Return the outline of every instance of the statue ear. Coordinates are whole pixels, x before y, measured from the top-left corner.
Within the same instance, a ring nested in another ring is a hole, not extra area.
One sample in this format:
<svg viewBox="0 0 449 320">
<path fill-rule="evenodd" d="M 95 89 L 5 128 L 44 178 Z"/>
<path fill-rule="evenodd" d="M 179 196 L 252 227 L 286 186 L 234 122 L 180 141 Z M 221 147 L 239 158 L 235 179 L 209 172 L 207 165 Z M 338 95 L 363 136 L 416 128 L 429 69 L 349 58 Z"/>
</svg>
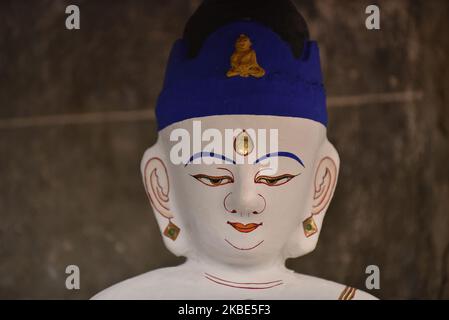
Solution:
<svg viewBox="0 0 449 320">
<path fill-rule="evenodd" d="M 313 200 L 312 205 L 312 215 L 316 215 L 320 213 L 327 208 L 333 195 L 335 189 L 338 172 L 337 165 L 333 159 L 327 156 L 320 160 L 315 175 L 314 185 L 315 184 Z"/>
<path fill-rule="evenodd" d="M 169 205 L 169 193 L 170 189 L 169 180 L 167 169 L 164 163 L 160 158 L 156 157 L 152 157 L 147 160 L 144 166 L 143 171 L 144 183 L 147 194 L 152 205 L 155 210 L 163 216 L 169 219 L 173 218 L 173 215 Z"/>
<path fill-rule="evenodd" d="M 160 144 L 161 143 L 157 143 L 144 153 L 141 163 L 141 172 L 146 192 L 154 212 L 157 223 L 162 234 L 164 243 L 169 250 L 177 256 L 182 256 L 186 255 L 189 249 L 189 241 L 187 241 L 187 232 L 180 230 L 186 230 L 183 225 L 182 221 L 179 216 L 175 217 L 173 193 L 170 193 L 170 184 L 169 173 L 167 167 L 168 163 L 165 159 L 165 153 Z M 176 220 L 174 223 L 172 220 Z"/>
<path fill-rule="evenodd" d="M 336 185 L 340 161 L 337 152 L 331 143 L 326 140 L 321 149 L 317 158 L 318 160 L 314 174 L 309 195 L 312 199 L 308 198 L 308 207 L 311 203 L 311 210 L 303 213 L 303 221 L 298 227 L 295 233 L 293 233 L 285 249 L 285 257 L 296 257 L 304 255 L 313 251 L 317 245 L 319 233 L 323 222 L 324 216 L 332 198 Z"/>
</svg>

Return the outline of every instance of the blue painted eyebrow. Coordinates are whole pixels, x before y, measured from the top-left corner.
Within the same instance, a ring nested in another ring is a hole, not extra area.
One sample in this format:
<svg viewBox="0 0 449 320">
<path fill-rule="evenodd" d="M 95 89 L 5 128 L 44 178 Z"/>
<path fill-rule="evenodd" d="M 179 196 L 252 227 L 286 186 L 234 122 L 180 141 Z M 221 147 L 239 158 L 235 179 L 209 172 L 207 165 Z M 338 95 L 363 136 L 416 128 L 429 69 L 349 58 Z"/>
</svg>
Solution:
<svg viewBox="0 0 449 320">
<path fill-rule="evenodd" d="M 230 159 L 223 155 L 212 152 L 199 152 L 191 156 L 189 160 L 185 165 L 186 166 L 196 159 L 198 158 L 209 157 L 220 159 L 231 163 L 235 165 L 236 163 L 234 160 Z"/>
<path fill-rule="evenodd" d="M 269 153 L 257 159 L 254 164 L 256 164 L 268 158 L 273 157 L 285 157 L 290 158 L 298 162 L 299 163 L 305 168 L 303 161 L 297 156 L 295 154 L 288 152 L 278 152 L 274 153 Z"/>
</svg>

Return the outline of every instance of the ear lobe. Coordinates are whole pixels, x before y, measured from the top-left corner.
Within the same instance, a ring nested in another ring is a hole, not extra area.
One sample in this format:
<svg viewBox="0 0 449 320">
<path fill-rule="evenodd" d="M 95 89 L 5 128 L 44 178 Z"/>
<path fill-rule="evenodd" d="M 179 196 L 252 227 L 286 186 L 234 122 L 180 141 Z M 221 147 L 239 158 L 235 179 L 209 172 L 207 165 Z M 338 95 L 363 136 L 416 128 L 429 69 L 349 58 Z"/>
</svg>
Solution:
<svg viewBox="0 0 449 320">
<path fill-rule="evenodd" d="M 312 211 L 312 215 L 318 214 L 325 209 L 328 205 L 333 195 L 335 188 L 338 171 L 337 167 L 333 159 L 329 157 L 324 157 L 320 162 L 317 168 L 315 179 L 315 189 L 313 201 Z"/>
<path fill-rule="evenodd" d="M 169 219 L 173 218 L 173 215 L 170 209 L 169 204 L 169 179 L 167 169 L 161 158 L 153 157 L 148 160 L 145 165 L 143 175 L 144 173 L 144 183 L 147 194 L 154 209 L 158 212 L 163 216 Z"/>
</svg>

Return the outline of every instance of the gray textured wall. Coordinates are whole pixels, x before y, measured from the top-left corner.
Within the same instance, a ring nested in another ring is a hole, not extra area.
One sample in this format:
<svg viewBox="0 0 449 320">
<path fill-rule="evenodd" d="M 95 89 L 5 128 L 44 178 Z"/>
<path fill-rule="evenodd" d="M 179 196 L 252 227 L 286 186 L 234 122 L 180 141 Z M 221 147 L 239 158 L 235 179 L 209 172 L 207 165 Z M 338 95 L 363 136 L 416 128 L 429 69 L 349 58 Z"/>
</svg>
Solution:
<svg viewBox="0 0 449 320">
<path fill-rule="evenodd" d="M 183 261 L 172 256 L 164 247 L 140 180 L 139 163 L 143 151 L 156 140 L 156 132 L 152 112 L 162 82 L 164 67 L 171 44 L 181 33 L 184 24 L 199 2 L 174 0 L 134 1 L 15 1 L 0 1 L 0 298 L 87 298 L 113 283 L 155 268 L 174 265 Z M 369 31 L 364 28 L 365 10 L 370 1 L 309 0 L 296 2 L 310 25 L 312 36 L 320 42 L 329 101 L 330 124 L 329 137 L 339 150 L 342 161 L 341 174 L 335 197 L 329 211 L 317 250 L 308 256 L 287 262 L 295 270 L 363 288 L 366 264 L 377 264 L 381 270 L 381 290 L 372 293 L 381 298 L 449 298 L 449 160 L 448 59 L 449 2 L 442 0 L 385 0 L 376 2 L 381 6 L 381 31 Z M 65 5 L 79 3 L 81 10 L 81 31 L 65 30 Z M 76 263 L 81 269 L 81 291 L 65 290 L 65 266 Z"/>
</svg>

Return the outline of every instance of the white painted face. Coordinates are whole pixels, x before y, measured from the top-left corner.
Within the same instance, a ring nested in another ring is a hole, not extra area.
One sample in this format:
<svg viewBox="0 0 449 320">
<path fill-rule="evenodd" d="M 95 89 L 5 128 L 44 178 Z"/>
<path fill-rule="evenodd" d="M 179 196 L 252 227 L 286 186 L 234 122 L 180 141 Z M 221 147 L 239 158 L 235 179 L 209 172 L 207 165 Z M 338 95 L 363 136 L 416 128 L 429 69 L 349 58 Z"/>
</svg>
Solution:
<svg viewBox="0 0 449 320">
<path fill-rule="evenodd" d="M 164 236 L 165 243 L 176 254 L 229 264 L 246 265 L 269 263 L 277 259 L 302 255 L 313 250 L 316 244 L 324 215 L 335 188 L 339 162 L 338 155 L 326 137 L 326 128 L 320 123 L 307 119 L 267 116 L 231 115 L 225 116 L 214 116 L 187 120 L 172 125 L 162 130 L 156 145 L 147 151 L 142 161 L 142 169 L 145 185 L 162 232 L 170 220 L 181 229 L 176 241 Z M 210 141 L 201 142 L 201 136 L 193 128 L 194 120 L 201 121 L 201 133 L 208 133 L 207 129 L 214 129 L 213 134 L 222 133 L 222 150 L 214 149 L 212 156 L 209 152 Z M 190 140 L 181 163 L 177 163 L 173 156 L 179 150 L 180 140 L 171 141 L 170 137 L 182 131 L 190 134 Z M 318 229 L 317 233 L 307 237 L 302 222 L 312 215 Z M 265 131 L 268 142 L 255 135 L 235 140 L 240 130 L 256 134 Z M 227 128 L 235 132 L 230 141 L 225 138 Z M 277 130 L 277 136 L 272 134 L 270 139 L 270 131 Z M 250 152 L 245 156 L 241 148 Z"/>
</svg>

